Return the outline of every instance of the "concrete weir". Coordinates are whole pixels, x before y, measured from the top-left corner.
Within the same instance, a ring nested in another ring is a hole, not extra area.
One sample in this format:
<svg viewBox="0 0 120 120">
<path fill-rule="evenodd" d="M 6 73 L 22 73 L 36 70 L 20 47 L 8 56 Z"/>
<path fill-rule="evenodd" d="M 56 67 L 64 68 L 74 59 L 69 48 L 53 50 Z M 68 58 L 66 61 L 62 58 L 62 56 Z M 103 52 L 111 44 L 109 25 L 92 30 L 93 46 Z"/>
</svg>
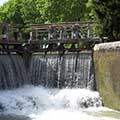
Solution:
<svg viewBox="0 0 120 120">
<path fill-rule="evenodd" d="M 96 44 L 94 48 L 94 56 L 93 54 L 95 69 L 95 74 L 96 78 L 97 88 L 101 95 L 103 99 L 104 105 L 111 108 L 118 110 L 120 110 L 120 42 L 112 42 L 108 43 Z"/>
</svg>

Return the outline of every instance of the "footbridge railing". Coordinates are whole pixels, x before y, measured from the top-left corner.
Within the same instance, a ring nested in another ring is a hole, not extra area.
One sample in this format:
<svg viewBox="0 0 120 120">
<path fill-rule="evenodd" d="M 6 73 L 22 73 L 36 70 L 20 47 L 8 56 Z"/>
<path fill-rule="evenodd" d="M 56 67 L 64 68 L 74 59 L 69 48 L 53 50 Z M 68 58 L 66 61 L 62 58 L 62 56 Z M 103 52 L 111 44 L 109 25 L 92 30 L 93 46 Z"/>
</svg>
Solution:
<svg viewBox="0 0 120 120">
<path fill-rule="evenodd" d="M 91 50 L 94 45 L 95 44 L 101 42 L 101 39 L 97 36 L 96 35 L 94 30 L 97 24 L 92 22 L 67 22 L 67 23 L 47 24 L 33 24 L 25 26 L 24 27 L 20 25 L 1 24 L 0 27 L 0 51 L 19 52 L 31 52 L 29 53 L 38 52 L 42 52 L 55 51 L 62 52 L 62 53 L 66 51 L 69 52 L 79 52 L 85 50 Z"/>
</svg>

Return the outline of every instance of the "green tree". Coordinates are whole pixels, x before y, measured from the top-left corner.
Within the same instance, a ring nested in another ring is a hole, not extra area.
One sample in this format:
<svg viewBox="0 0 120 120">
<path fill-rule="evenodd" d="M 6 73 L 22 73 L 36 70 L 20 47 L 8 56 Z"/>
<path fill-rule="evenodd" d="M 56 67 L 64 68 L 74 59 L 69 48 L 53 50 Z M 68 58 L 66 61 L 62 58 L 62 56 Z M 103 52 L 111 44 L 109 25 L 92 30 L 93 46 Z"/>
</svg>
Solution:
<svg viewBox="0 0 120 120">
<path fill-rule="evenodd" d="M 79 21 L 85 19 L 85 14 L 87 10 L 86 5 L 87 0 L 56 0 L 58 1 L 54 0 L 37 0 L 38 2 L 37 7 L 42 8 L 41 10 L 40 8 L 40 10 L 42 14 L 43 18 L 45 18 L 47 22 L 63 22 L 70 21 L 68 22 L 73 21 Z"/>
<path fill-rule="evenodd" d="M 9 0 L 8 3 L 7 3 L 3 6 L 0 8 L 0 21 L 3 22 L 10 23 L 19 24 L 23 24 L 24 22 L 22 18 L 20 10 L 21 8 L 21 0 Z"/>
<path fill-rule="evenodd" d="M 99 25 L 99 29 L 98 27 L 99 31 L 98 32 L 101 37 L 108 37 L 110 41 L 115 41 L 116 39 L 116 41 L 120 39 L 120 1 L 118 0 L 89 0 L 88 5 L 89 6 L 91 6 L 92 10 L 91 9 L 92 13 L 91 11 L 92 14 L 91 14 L 98 23 Z"/>
<path fill-rule="evenodd" d="M 4 22 L 18 24 L 27 24 L 34 23 L 38 23 L 42 22 L 40 20 L 40 14 L 36 7 L 36 1 L 34 0 L 35 1 L 31 0 L 10 0 L 0 8 L 0 22 Z"/>
<path fill-rule="evenodd" d="M 21 12 L 21 16 L 25 24 L 30 24 L 31 23 L 35 24 L 36 23 L 41 23 L 42 22 L 41 18 L 41 14 L 40 13 L 36 7 L 37 5 L 36 4 L 36 0 L 22 0 L 22 6 L 21 4 L 22 7 L 20 11 Z"/>
<path fill-rule="evenodd" d="M 43 23 L 60 22 L 67 22 L 85 20 L 87 15 L 86 14 L 88 11 L 86 4 L 87 0 L 51 0 L 9 0 L 7 3 L 0 8 L 0 20 L 1 22 L 14 23 L 22 24 L 39 23 Z"/>
</svg>

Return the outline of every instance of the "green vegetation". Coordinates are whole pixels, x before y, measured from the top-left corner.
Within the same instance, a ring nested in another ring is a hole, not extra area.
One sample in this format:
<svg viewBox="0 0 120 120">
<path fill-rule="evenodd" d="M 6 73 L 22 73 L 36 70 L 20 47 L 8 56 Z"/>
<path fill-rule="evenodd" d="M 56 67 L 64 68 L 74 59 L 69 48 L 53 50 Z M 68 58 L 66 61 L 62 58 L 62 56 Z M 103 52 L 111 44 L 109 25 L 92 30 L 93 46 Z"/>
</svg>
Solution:
<svg viewBox="0 0 120 120">
<path fill-rule="evenodd" d="M 99 25 L 99 29 L 97 30 L 98 34 L 102 37 L 105 36 L 103 37 L 108 37 L 110 41 L 116 41 L 120 40 L 119 37 L 120 39 L 120 0 L 89 0 L 89 3 L 88 1 L 87 6 L 91 8 L 91 12 L 90 14 L 91 18 L 95 20 Z"/>
<path fill-rule="evenodd" d="M 87 19 L 87 17 L 86 13 L 89 13 L 86 11 L 89 11 L 87 7 L 86 8 L 86 4 L 88 0 L 51 0 L 10 0 L 0 8 L 0 22 L 14 23 L 21 24 L 39 23 L 47 23 L 56 22 L 77 21 L 83 20 Z"/>
<path fill-rule="evenodd" d="M 120 0 L 9 0 L 8 2 L 1 7 L 0 8 L 0 23 L 4 22 L 9 23 L 20 24 L 27 25 L 25 24 L 43 23 L 47 23 L 66 22 L 81 21 L 85 20 L 94 21 L 98 23 L 97 29 L 95 29 L 96 33 L 98 33 L 100 37 L 108 37 L 110 41 L 117 40 L 119 40 L 120 36 Z"/>
</svg>

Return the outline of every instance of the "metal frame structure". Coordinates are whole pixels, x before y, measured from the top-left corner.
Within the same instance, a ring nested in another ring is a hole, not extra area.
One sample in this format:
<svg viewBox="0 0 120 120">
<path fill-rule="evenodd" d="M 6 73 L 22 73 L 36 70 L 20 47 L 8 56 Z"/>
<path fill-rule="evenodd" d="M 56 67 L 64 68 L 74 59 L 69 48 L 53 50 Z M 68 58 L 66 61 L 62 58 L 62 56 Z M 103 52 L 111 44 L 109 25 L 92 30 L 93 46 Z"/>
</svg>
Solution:
<svg viewBox="0 0 120 120">
<path fill-rule="evenodd" d="M 79 52 L 85 50 L 91 50 L 94 45 L 95 44 L 101 42 L 101 39 L 96 36 L 95 37 L 94 28 L 96 25 L 96 23 L 90 22 L 68 22 L 66 23 L 48 24 L 34 24 L 28 25 L 25 29 L 29 30 L 29 37 L 27 40 L 23 40 L 22 36 L 19 30 L 20 26 L 21 25 L 15 26 L 17 25 L 1 24 L 0 27 L 0 42 L 1 48 L 0 46 L 0 51 L 9 52 L 19 52 L 23 53 L 26 52 L 30 53 L 39 52 L 43 52 L 47 53 L 49 51 L 54 52 L 52 51 L 57 51 L 61 53 L 64 53 L 65 51 L 70 52 Z"/>
</svg>

